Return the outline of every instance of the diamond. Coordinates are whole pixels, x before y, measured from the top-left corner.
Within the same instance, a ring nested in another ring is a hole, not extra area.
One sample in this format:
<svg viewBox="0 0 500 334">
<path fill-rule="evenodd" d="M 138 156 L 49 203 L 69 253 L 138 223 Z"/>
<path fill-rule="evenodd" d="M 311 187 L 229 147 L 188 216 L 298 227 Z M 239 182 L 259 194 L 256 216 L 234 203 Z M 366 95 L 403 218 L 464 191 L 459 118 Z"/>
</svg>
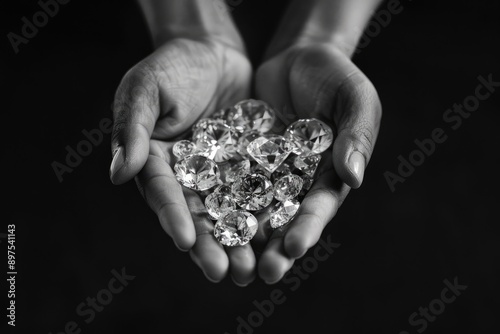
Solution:
<svg viewBox="0 0 500 334">
<path fill-rule="evenodd" d="M 321 121 L 313 118 L 309 119 L 301 119 L 291 124 L 287 129 L 284 136 L 288 140 L 294 144 L 294 154 L 306 156 L 320 154 L 330 147 L 333 141 L 333 134 L 332 130 L 328 125 Z"/>
<path fill-rule="evenodd" d="M 236 205 L 230 196 L 225 195 L 219 192 L 214 192 L 210 194 L 205 198 L 205 206 L 209 214 L 213 219 L 217 220 L 223 215 L 236 209 Z"/>
<path fill-rule="evenodd" d="M 303 183 L 302 189 L 299 195 L 302 196 L 303 196 L 309 191 L 313 184 L 314 180 L 313 178 L 305 174 L 301 176 Z"/>
<path fill-rule="evenodd" d="M 274 172 L 289 155 L 293 147 L 283 136 L 275 135 L 265 135 L 256 139 L 249 144 L 247 148 L 248 153 L 261 165 L 270 172 Z"/>
<path fill-rule="evenodd" d="M 273 178 L 272 177 L 272 173 L 271 173 L 262 166 L 259 164 L 255 162 L 251 163 L 254 164 L 251 168 L 251 173 L 261 174 L 269 179 Z"/>
<path fill-rule="evenodd" d="M 273 187 L 271 181 L 266 177 L 260 174 L 248 174 L 242 177 L 241 177 L 234 182 L 231 189 L 235 202 L 242 208 L 246 210 L 253 211 L 260 210 L 270 205 L 273 199 Z"/>
<path fill-rule="evenodd" d="M 257 231 L 258 227 L 258 221 L 252 214 L 243 210 L 236 210 L 222 216 L 215 225 L 214 230 L 214 236 L 223 246 L 241 246 L 246 244 L 253 238 Z"/>
<path fill-rule="evenodd" d="M 240 155 L 244 158 L 249 158 L 249 155 L 247 149 L 248 145 L 254 140 L 260 137 L 261 135 L 259 132 L 255 131 L 251 131 L 245 133 L 241 135 L 238 141 L 238 145 L 237 150 Z"/>
<path fill-rule="evenodd" d="M 249 127 L 251 130 L 255 130 L 261 133 L 268 132 L 273 127 L 275 120 L 275 112 L 271 106 L 263 101 L 251 99 L 245 100 L 238 103 L 233 108 L 238 115 L 243 115 L 246 120 L 248 120 Z"/>
<path fill-rule="evenodd" d="M 231 187 L 231 185 L 227 184 L 221 184 L 215 188 L 213 192 L 215 193 L 219 193 L 225 196 L 232 196 Z"/>
<path fill-rule="evenodd" d="M 226 120 L 227 124 L 235 128 L 238 132 L 242 133 L 247 131 L 250 127 L 251 123 L 248 113 L 242 108 L 238 108 L 234 107 L 226 110 L 224 116 L 225 121 Z"/>
<path fill-rule="evenodd" d="M 288 175 L 292 173 L 292 170 L 289 165 L 285 162 L 283 162 L 272 174 L 270 179 L 274 183 L 275 182 L 286 175 Z"/>
<path fill-rule="evenodd" d="M 250 173 L 250 160 L 242 160 L 236 162 L 230 161 L 226 163 L 218 165 L 221 171 L 222 177 L 225 183 L 230 183 L 234 182 L 238 178 Z"/>
<path fill-rule="evenodd" d="M 270 213 L 270 224 L 272 228 L 278 228 L 290 222 L 296 214 L 300 206 L 299 200 L 293 199 L 282 202 L 278 202 L 273 208 Z"/>
<path fill-rule="evenodd" d="M 218 167 L 215 162 L 203 156 L 194 154 L 195 155 L 188 155 L 177 162 L 174 167 L 175 176 L 180 183 L 184 186 L 191 189 L 201 191 L 207 190 L 217 185 L 220 173 Z"/>
<path fill-rule="evenodd" d="M 225 130 L 228 126 L 224 120 L 218 119 L 211 119 L 203 118 L 196 123 L 193 127 L 192 141 L 195 142 L 199 139 L 205 136 L 209 136 L 214 137 L 216 132 L 221 129 Z"/>
<path fill-rule="evenodd" d="M 196 138 L 196 145 L 199 151 L 209 158 L 217 162 L 221 162 L 226 161 L 233 157 L 236 153 L 238 138 L 237 134 L 234 129 L 220 121 L 215 121 L 203 127 L 198 128 L 193 135 L 193 138 Z"/>
<path fill-rule="evenodd" d="M 194 153 L 196 149 L 196 145 L 192 142 L 188 140 L 182 140 L 175 143 L 172 149 L 173 155 L 179 159 L 180 159 L 187 155 L 193 154 Z"/>
<path fill-rule="evenodd" d="M 274 185 L 274 197 L 279 201 L 283 202 L 294 198 L 299 195 L 303 186 L 303 180 L 300 176 L 293 174 L 289 174 L 279 179 Z"/>
<path fill-rule="evenodd" d="M 314 155 L 310 156 L 297 156 L 294 161 L 294 166 L 298 169 L 303 173 L 311 177 L 313 176 L 321 160 L 321 155 Z"/>
</svg>

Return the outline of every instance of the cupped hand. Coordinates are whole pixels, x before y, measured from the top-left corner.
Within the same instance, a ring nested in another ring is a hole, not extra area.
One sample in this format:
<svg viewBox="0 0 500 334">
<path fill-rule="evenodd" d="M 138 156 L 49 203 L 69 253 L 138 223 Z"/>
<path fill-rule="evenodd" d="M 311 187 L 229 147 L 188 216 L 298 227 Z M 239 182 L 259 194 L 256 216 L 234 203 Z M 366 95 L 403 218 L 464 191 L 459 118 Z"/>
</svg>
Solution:
<svg viewBox="0 0 500 334">
<path fill-rule="evenodd" d="M 175 161 L 171 149 L 177 138 L 187 132 L 197 120 L 204 117 L 218 109 L 248 98 L 252 69 L 243 51 L 220 42 L 204 40 L 176 39 L 166 43 L 131 69 L 124 77 L 116 93 L 114 108 L 114 126 L 112 140 L 113 161 L 110 170 L 110 176 L 113 184 L 121 184 L 134 178 L 145 200 L 157 215 L 163 228 L 181 250 L 190 250 L 191 257 L 210 281 L 220 281 L 229 271 L 237 284 L 246 285 L 254 279 L 256 262 L 254 254 L 250 245 L 225 249 L 213 237 L 213 224 L 209 219 L 200 196 L 193 191 L 180 186 L 175 177 L 172 168 Z"/>
<path fill-rule="evenodd" d="M 365 169 L 371 157 L 378 132 L 382 113 L 380 100 L 374 86 L 344 52 L 330 45 L 314 44 L 290 47 L 263 63 L 256 73 L 256 89 L 257 97 L 274 105 L 280 112 L 278 118 L 288 124 L 299 118 L 317 118 L 326 122 L 333 128 L 336 135 L 333 145 L 333 150 L 325 153 L 316 175 L 317 179 L 302 202 L 298 213 L 291 223 L 272 232 L 258 265 L 259 276 L 268 283 L 274 283 L 280 280 L 291 267 L 296 259 L 302 257 L 306 251 L 317 243 L 325 226 L 331 221 L 351 188 L 358 188 L 362 182 Z"/>
</svg>

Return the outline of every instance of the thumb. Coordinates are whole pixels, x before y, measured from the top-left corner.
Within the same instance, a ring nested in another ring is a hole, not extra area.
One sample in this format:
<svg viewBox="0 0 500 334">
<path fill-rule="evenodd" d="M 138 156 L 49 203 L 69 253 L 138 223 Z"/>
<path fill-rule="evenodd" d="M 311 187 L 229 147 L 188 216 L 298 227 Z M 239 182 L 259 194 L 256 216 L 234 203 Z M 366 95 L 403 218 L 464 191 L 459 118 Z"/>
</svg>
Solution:
<svg viewBox="0 0 500 334">
<path fill-rule="evenodd" d="M 375 88 L 366 76 L 359 69 L 345 78 L 337 91 L 336 98 L 336 102 L 334 106 L 334 119 L 337 126 L 337 136 L 334 142 L 333 149 L 333 162 L 335 170 L 345 183 L 353 188 L 358 188 L 362 183 L 364 176 L 365 169 L 371 157 L 376 139 L 378 134 L 382 112 L 381 103 Z"/>
<path fill-rule="evenodd" d="M 149 142 L 159 115 L 158 86 L 151 73 L 140 69 L 140 64 L 130 70 L 124 77 L 116 93 L 113 110 L 114 123 L 111 144 L 113 156 L 112 162 L 110 168 L 110 178 L 113 184 L 122 184 L 132 179 L 142 168 L 145 164 L 149 154 Z"/>
</svg>

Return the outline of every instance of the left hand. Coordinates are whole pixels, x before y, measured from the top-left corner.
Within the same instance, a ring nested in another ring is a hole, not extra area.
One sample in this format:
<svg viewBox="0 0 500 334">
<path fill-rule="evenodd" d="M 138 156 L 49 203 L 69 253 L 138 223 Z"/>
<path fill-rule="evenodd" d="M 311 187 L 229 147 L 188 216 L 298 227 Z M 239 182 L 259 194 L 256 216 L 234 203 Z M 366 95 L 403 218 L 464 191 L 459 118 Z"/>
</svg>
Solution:
<svg viewBox="0 0 500 334">
<path fill-rule="evenodd" d="M 285 119 L 288 124 L 299 118 L 317 118 L 329 124 L 336 135 L 331 152 L 325 152 L 315 177 L 315 182 L 302 202 L 297 216 L 286 227 L 272 231 L 258 265 L 258 271 L 261 278 L 269 284 L 278 282 L 291 267 L 296 259 L 301 257 L 313 246 L 317 243 L 325 226 L 331 221 L 351 188 L 359 188 L 362 182 L 365 169 L 371 157 L 379 129 L 382 111 L 381 104 L 376 90 L 370 81 L 344 52 L 334 46 L 323 44 L 312 44 L 290 47 L 271 58 L 261 65 L 256 74 L 256 90 L 257 98 L 270 103 L 283 113 L 278 118 Z"/>
</svg>

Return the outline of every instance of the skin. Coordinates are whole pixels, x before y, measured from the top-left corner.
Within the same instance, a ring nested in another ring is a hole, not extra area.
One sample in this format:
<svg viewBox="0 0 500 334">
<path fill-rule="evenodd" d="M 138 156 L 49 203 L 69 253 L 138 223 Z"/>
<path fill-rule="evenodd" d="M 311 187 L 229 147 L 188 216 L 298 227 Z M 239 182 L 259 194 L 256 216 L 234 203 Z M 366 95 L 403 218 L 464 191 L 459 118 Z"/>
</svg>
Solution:
<svg viewBox="0 0 500 334">
<path fill-rule="evenodd" d="M 350 59 L 359 36 L 358 29 L 349 29 L 349 24 L 365 25 L 370 13 L 378 2 L 362 0 L 333 0 L 293 1 L 287 12 L 263 63 L 258 68 L 254 77 L 256 97 L 272 104 L 284 112 L 285 119 L 308 118 L 315 117 L 328 123 L 337 132 L 332 151 L 325 153 L 314 184 L 303 201 L 295 219 L 285 227 L 272 231 L 266 224 L 268 217 L 265 212 L 257 215 L 261 228 L 250 244 L 240 247 L 222 247 L 213 236 L 213 222 L 209 220 L 200 194 L 179 185 L 172 170 L 176 160 L 171 151 L 173 144 L 187 132 L 196 121 L 219 109 L 250 97 L 253 70 L 245 54 L 244 45 L 230 18 L 221 19 L 220 13 L 211 2 L 196 0 L 171 0 L 155 1 L 141 0 L 141 4 L 151 31 L 156 50 L 130 70 L 124 77 L 116 93 L 112 142 L 113 161 L 110 170 L 111 182 L 121 184 L 134 178 L 141 193 L 158 218 L 163 228 L 180 250 L 189 251 L 192 259 L 210 281 L 219 282 L 229 274 L 238 286 L 246 286 L 258 276 L 270 284 L 279 281 L 297 258 L 302 257 L 319 239 L 324 228 L 333 218 L 351 188 L 358 188 L 363 180 L 364 171 L 370 159 L 379 129 L 381 114 L 381 105 L 374 86 Z M 349 14 L 353 20 L 343 19 Z"/>
</svg>

